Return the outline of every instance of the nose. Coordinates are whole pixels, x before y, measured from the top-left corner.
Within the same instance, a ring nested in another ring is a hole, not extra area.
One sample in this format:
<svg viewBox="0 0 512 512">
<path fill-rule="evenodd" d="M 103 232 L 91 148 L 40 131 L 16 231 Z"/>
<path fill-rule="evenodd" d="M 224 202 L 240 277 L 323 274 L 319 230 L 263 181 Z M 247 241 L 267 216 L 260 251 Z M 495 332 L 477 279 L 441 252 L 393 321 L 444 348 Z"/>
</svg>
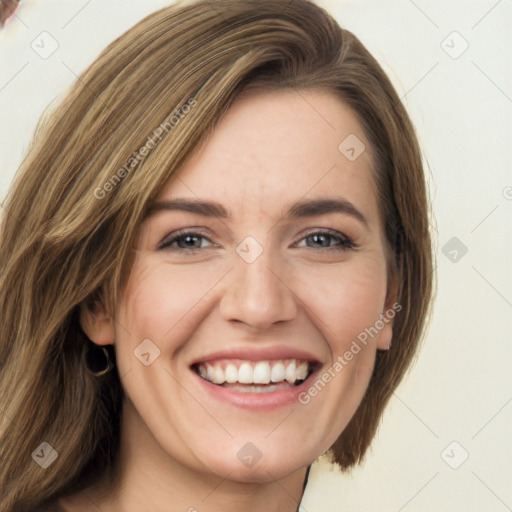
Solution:
<svg viewBox="0 0 512 512">
<path fill-rule="evenodd" d="M 230 274 L 225 286 L 220 303 L 220 313 L 225 320 L 241 322 L 258 330 L 265 330 L 275 324 L 293 320 L 297 313 L 297 305 L 296 298 L 291 288 L 292 283 L 275 258 L 265 250 L 256 260 L 251 263 L 240 260 Z"/>
</svg>

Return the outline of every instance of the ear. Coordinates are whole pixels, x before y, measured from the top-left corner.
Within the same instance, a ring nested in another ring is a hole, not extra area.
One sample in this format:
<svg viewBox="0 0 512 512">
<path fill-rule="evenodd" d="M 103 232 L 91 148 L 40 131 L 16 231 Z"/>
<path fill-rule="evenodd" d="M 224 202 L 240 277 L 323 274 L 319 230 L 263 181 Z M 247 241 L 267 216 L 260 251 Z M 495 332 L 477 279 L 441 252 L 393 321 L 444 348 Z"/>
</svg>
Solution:
<svg viewBox="0 0 512 512">
<path fill-rule="evenodd" d="M 98 345 L 105 345 L 114 344 L 115 336 L 114 322 L 112 317 L 103 304 L 102 300 L 95 300 L 87 304 L 82 304 L 80 312 L 80 324 L 82 329 L 89 339 Z"/>
<path fill-rule="evenodd" d="M 377 344 L 377 348 L 381 350 L 389 350 L 391 347 L 393 335 L 393 324 L 395 315 L 403 308 L 398 302 L 398 272 L 394 269 L 388 272 L 388 280 L 386 297 L 382 314 L 379 318 L 382 322 L 383 325 L 378 338 Z"/>
</svg>

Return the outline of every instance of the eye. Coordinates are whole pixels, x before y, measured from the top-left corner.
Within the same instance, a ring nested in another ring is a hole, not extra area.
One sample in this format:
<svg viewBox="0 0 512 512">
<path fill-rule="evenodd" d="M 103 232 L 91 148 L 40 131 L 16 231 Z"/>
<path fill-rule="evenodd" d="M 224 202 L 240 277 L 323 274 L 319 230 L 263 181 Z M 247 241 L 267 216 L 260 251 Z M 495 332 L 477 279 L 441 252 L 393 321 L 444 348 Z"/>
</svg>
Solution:
<svg viewBox="0 0 512 512">
<path fill-rule="evenodd" d="M 219 247 L 219 245 L 214 243 L 201 232 L 181 230 L 174 233 L 162 241 L 158 248 L 160 250 L 172 251 L 181 254 L 190 254 L 200 250 L 212 247 Z M 346 236 L 336 231 L 326 230 L 311 232 L 300 240 L 294 247 L 306 247 L 315 250 L 324 251 L 328 250 L 339 251 L 356 248 L 356 244 Z"/>
<path fill-rule="evenodd" d="M 356 247 L 356 244 L 346 236 L 336 231 L 326 230 L 309 233 L 300 242 L 306 241 L 306 247 L 318 250 L 335 250 L 342 251 L 348 249 L 352 249 Z M 305 247 L 299 243 L 296 247 Z"/>
<path fill-rule="evenodd" d="M 158 247 L 159 250 L 172 250 L 178 253 L 189 253 L 212 246 L 218 246 L 201 233 L 192 231 L 182 231 L 175 232 L 170 238 L 166 238 Z"/>
</svg>

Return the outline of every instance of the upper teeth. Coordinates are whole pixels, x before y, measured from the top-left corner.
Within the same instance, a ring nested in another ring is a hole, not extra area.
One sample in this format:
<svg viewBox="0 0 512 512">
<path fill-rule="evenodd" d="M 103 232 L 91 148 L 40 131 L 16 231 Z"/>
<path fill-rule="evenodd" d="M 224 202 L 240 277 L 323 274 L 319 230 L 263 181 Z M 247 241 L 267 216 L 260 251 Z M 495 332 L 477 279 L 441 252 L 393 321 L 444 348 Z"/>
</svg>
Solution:
<svg viewBox="0 0 512 512">
<path fill-rule="evenodd" d="M 292 384 L 299 380 L 305 379 L 308 375 L 308 361 L 292 360 L 281 361 L 243 361 L 236 363 L 232 362 L 225 364 L 219 363 L 202 363 L 198 365 L 198 370 L 201 377 L 216 384 L 232 383 L 253 384 L 262 384 L 277 383 L 287 381 Z"/>
</svg>

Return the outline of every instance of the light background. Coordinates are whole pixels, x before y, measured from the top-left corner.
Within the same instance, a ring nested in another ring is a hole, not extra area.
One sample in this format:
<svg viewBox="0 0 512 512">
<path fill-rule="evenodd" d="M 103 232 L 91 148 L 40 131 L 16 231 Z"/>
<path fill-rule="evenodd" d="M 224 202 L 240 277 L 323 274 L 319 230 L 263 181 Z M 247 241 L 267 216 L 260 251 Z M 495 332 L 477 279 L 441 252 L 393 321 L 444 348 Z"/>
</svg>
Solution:
<svg viewBox="0 0 512 512">
<path fill-rule="evenodd" d="M 438 294 L 431 326 L 416 365 L 394 395 L 364 466 L 342 477 L 323 463 L 315 464 L 303 503 L 303 512 L 338 511 L 485 511 L 490 512 L 512 510 L 512 402 L 511 342 L 512 282 L 510 271 L 512 240 L 510 224 L 512 209 L 512 51 L 512 0 L 443 1 L 425 0 L 320 0 L 339 22 L 358 36 L 389 73 L 413 119 L 430 169 L 430 190 L 435 219 L 432 224 L 437 241 Z M 61 94 L 108 43 L 150 12 L 169 4 L 169 0 L 27 0 L 0 34 L 0 201 L 4 196 L 31 139 L 38 118 L 51 101 Z M 42 52 L 51 49 L 52 37 L 59 46 L 49 58 L 42 58 L 32 47 Z"/>
</svg>

